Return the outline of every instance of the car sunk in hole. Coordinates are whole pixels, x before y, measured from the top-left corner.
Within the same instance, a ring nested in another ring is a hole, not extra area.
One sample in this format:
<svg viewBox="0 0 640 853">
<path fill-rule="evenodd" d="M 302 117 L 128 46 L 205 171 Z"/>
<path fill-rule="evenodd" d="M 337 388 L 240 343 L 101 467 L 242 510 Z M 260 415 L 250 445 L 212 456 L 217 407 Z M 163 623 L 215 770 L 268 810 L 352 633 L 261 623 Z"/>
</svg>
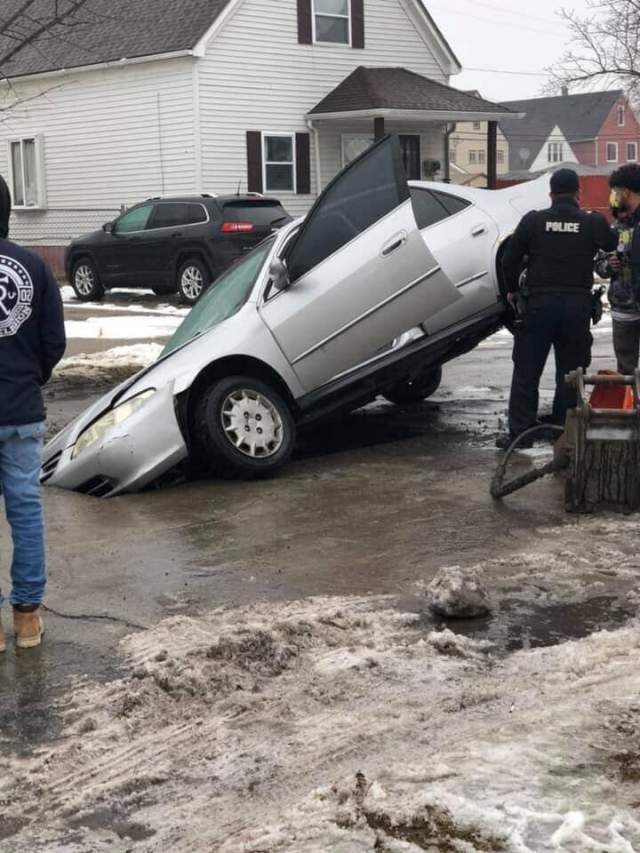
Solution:
<svg viewBox="0 0 640 853">
<path fill-rule="evenodd" d="M 546 204 L 548 178 L 496 192 L 405 179 L 398 139 L 392 136 L 378 142 L 350 165 L 325 189 L 306 218 L 283 226 L 232 267 L 203 295 L 166 346 L 158 361 L 104 396 L 51 441 L 44 452 L 43 483 L 104 497 L 139 490 L 189 458 L 217 476 L 254 478 L 272 475 L 288 462 L 295 447 L 297 428 L 339 410 L 354 410 L 381 394 L 402 405 L 421 401 L 437 390 L 443 363 L 471 349 L 502 325 L 506 308 L 499 269 L 502 250 L 524 211 Z"/>
</svg>

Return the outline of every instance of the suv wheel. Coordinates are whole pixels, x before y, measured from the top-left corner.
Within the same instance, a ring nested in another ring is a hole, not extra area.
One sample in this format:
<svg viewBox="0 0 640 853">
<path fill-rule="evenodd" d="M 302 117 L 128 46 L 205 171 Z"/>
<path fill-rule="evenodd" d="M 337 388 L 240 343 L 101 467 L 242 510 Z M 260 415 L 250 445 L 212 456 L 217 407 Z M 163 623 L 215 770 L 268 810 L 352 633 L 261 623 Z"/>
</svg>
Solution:
<svg viewBox="0 0 640 853">
<path fill-rule="evenodd" d="M 294 449 L 296 437 L 296 427 L 290 408 L 278 392 L 265 382 L 249 376 L 236 376 L 215 381 L 201 396 L 196 406 L 194 422 L 194 441 L 200 458 L 211 471 L 219 475 L 232 478 L 257 478 L 270 476 L 287 463 Z"/>
<path fill-rule="evenodd" d="M 442 379 L 442 367 L 437 367 L 426 370 L 413 380 L 402 382 L 390 389 L 384 392 L 383 396 L 391 402 L 397 405 L 404 405 L 421 402 L 434 394 L 440 386 Z"/>
<path fill-rule="evenodd" d="M 78 299 L 82 301 L 96 301 L 102 299 L 104 295 L 104 288 L 100 282 L 93 262 L 87 258 L 82 258 L 75 262 L 72 269 L 71 280 L 71 284 Z"/>
<path fill-rule="evenodd" d="M 178 271 L 177 282 L 177 288 L 181 301 L 191 305 L 195 304 L 202 294 L 210 284 L 210 277 L 207 269 L 203 262 L 198 259 L 191 259 L 181 265 Z"/>
</svg>

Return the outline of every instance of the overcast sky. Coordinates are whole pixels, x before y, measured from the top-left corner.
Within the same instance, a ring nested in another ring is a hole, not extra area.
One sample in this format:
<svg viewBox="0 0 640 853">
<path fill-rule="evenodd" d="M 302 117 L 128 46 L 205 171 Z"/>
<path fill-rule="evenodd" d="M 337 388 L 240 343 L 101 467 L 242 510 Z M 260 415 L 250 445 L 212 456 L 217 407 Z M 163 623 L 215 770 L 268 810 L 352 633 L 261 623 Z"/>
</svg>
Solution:
<svg viewBox="0 0 640 853">
<path fill-rule="evenodd" d="M 425 0 L 425 4 L 448 40 L 466 71 L 450 80 L 454 87 L 464 89 L 478 89 L 485 96 L 493 100 L 510 100 L 537 96 L 545 82 L 544 69 L 555 62 L 568 43 L 568 30 L 556 13 L 560 6 L 582 12 L 587 8 L 587 0 L 537 0 L 528 4 L 518 0 Z M 504 73 L 508 71 L 538 73 L 542 76 L 522 76 Z M 487 73 L 471 69 L 497 69 L 497 73 Z"/>
</svg>

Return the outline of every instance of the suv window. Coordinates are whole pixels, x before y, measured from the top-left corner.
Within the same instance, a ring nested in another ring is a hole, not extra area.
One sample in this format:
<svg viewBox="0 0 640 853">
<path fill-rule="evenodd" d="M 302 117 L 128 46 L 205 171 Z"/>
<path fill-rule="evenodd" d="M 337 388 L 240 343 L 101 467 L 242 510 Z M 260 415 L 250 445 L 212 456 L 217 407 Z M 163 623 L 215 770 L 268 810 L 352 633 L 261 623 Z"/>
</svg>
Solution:
<svg viewBox="0 0 640 853">
<path fill-rule="evenodd" d="M 256 199 L 255 201 L 244 200 L 227 202 L 222 205 L 224 221 L 233 222 L 248 222 L 253 224 L 257 232 L 269 232 L 274 228 L 279 227 L 289 222 L 291 218 L 279 202 L 275 200 Z"/>
<path fill-rule="evenodd" d="M 436 191 L 412 187 L 411 194 L 416 221 L 420 229 L 425 229 L 459 212 L 471 204 L 459 197 Z"/>
<path fill-rule="evenodd" d="M 187 224 L 188 205 L 184 203 L 175 203 L 167 202 L 155 204 L 154 212 L 149 224 L 149 229 L 158 229 L 179 226 Z"/>
<path fill-rule="evenodd" d="M 146 229 L 153 210 L 153 205 L 149 203 L 134 208 L 128 211 L 119 218 L 115 224 L 114 231 L 121 234 L 142 231 Z"/>
<path fill-rule="evenodd" d="M 324 193 L 304 224 L 300 237 L 293 247 L 288 259 L 291 281 L 297 280 L 399 206 L 409 197 L 407 184 L 399 177 L 402 173 L 398 140 L 389 138 L 371 148 L 360 158 L 352 162 L 347 168 Z"/>
</svg>

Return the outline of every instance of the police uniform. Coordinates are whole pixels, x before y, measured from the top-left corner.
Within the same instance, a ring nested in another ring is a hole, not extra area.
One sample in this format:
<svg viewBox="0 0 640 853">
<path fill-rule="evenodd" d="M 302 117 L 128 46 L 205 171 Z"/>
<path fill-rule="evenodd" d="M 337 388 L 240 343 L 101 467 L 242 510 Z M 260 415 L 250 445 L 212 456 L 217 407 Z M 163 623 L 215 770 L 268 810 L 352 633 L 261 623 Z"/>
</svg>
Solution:
<svg viewBox="0 0 640 853">
<path fill-rule="evenodd" d="M 525 309 L 523 328 L 515 332 L 513 355 L 514 368 L 509 407 L 509 439 L 513 439 L 537 423 L 540 381 L 551 347 L 554 348 L 556 363 L 556 392 L 553 407 L 553 423 L 564 424 L 567 410 L 575 406 L 575 393 L 565 384 L 564 375 L 580 367 L 587 368 L 591 361 L 592 338 L 590 333 L 594 259 L 599 250 L 610 252 L 616 250 L 617 238 L 602 215 L 581 210 L 576 198 L 580 181 L 574 170 L 562 169 L 551 175 L 552 206 L 548 210 L 530 212 L 520 222 L 506 250 L 503 265 L 508 292 L 523 298 Z M 518 293 L 519 273 L 526 257 L 527 263 L 526 291 Z"/>
</svg>

